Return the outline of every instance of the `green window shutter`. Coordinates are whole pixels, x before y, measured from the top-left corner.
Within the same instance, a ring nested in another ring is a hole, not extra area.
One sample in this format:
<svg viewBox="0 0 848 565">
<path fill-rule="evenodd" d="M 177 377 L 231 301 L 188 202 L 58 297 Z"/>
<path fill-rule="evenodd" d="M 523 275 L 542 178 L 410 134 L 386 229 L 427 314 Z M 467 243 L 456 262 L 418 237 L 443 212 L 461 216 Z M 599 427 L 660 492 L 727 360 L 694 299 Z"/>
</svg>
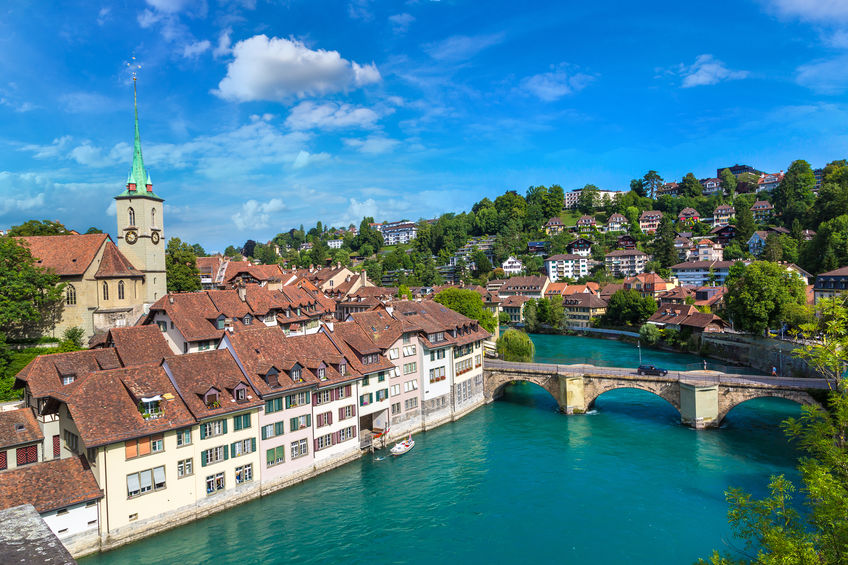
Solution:
<svg viewBox="0 0 848 565">
<path fill-rule="evenodd" d="M 261 434 L 261 438 L 264 440 L 268 439 L 267 433 L 266 432 L 266 428 L 263 426 L 260 431 Z"/>
<path fill-rule="evenodd" d="M 227 421 L 225 418 L 222 422 L 223 429 L 223 433 L 226 434 L 227 432 Z"/>
<path fill-rule="evenodd" d="M 269 413 L 274 411 L 274 401 L 272 400 L 268 400 L 265 404 L 265 413 Z"/>
<path fill-rule="evenodd" d="M 243 415 L 243 429 L 247 429 L 251 427 L 251 417 L 250 413 Z"/>
<path fill-rule="evenodd" d="M 306 416 L 306 426 L 309 427 L 311 426 L 311 416 L 312 415 L 308 414 Z"/>
<path fill-rule="evenodd" d="M 308 391 L 306 393 L 306 404 L 310 404 L 311 402 L 311 393 L 312 392 Z"/>
<path fill-rule="evenodd" d="M 201 439 L 205 439 L 206 437 L 206 428 L 204 424 L 201 424 L 200 427 L 200 437 Z"/>
<path fill-rule="evenodd" d="M 201 466 L 204 467 L 207 465 L 207 451 L 202 451 L 201 454 Z"/>
<path fill-rule="evenodd" d="M 275 449 L 271 449 L 267 450 L 266 455 L 266 465 L 270 467 L 273 463 L 275 459 Z"/>
<path fill-rule="evenodd" d="M 291 407 L 291 395 L 285 397 L 285 404 L 287 409 Z"/>
<path fill-rule="evenodd" d="M 255 452 L 256 450 L 256 438 L 254 437 L 255 438 L 251 438 L 251 452 Z"/>
<path fill-rule="evenodd" d="M 298 419 L 296 418 L 291 418 L 290 421 L 290 431 L 295 432 L 298 428 Z"/>
<path fill-rule="evenodd" d="M 275 399 L 275 409 L 278 411 L 283 409 L 283 401 L 282 397 L 279 397 Z"/>
<path fill-rule="evenodd" d="M 275 423 L 275 435 L 283 435 L 284 433 L 284 423 L 285 422 L 281 421 Z"/>
<path fill-rule="evenodd" d="M 233 443 L 229 445 L 229 450 L 232 457 L 236 457 L 237 453 L 236 452 L 236 443 Z"/>
<path fill-rule="evenodd" d="M 227 460 L 229 457 L 229 449 L 228 451 L 226 444 L 224 447 L 224 460 Z"/>
<path fill-rule="evenodd" d="M 276 458 L 284 461 L 285 459 L 285 446 L 280 446 L 276 448 Z"/>
<path fill-rule="evenodd" d="M 235 416 L 233 419 L 233 427 L 234 431 L 239 431 L 241 428 L 241 416 Z"/>
</svg>

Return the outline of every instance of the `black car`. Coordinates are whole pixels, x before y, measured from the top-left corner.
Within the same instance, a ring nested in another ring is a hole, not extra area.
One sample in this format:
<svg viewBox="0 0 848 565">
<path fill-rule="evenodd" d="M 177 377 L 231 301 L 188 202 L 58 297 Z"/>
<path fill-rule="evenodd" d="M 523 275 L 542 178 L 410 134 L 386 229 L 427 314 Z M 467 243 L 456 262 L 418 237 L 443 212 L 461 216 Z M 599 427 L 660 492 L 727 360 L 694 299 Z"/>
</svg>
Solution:
<svg viewBox="0 0 848 565">
<path fill-rule="evenodd" d="M 656 367 L 652 365 L 640 365 L 637 370 L 638 375 L 646 375 L 663 376 L 667 375 L 668 371 L 664 369 Z"/>
</svg>

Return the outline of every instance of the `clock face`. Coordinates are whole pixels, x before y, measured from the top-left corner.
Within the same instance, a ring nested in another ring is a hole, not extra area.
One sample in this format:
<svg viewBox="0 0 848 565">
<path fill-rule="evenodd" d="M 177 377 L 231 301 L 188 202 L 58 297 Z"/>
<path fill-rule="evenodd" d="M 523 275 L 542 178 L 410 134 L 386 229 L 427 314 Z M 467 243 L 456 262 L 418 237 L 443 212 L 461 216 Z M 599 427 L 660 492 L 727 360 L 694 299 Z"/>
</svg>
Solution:
<svg viewBox="0 0 848 565">
<path fill-rule="evenodd" d="M 133 244 L 137 241 L 138 237 L 137 233 L 135 231 L 131 230 L 132 231 L 128 231 L 125 235 L 125 239 L 129 244 Z"/>
<path fill-rule="evenodd" d="M 153 244 L 158 244 L 160 240 L 160 236 L 158 232 L 153 232 L 151 235 L 151 240 Z"/>
</svg>

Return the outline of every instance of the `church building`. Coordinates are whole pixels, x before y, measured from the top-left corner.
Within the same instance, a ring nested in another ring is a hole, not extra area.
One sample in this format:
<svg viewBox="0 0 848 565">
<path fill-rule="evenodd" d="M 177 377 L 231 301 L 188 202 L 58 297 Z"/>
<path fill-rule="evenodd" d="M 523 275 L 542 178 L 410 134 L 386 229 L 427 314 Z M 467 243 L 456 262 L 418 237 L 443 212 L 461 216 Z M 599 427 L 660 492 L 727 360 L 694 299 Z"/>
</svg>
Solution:
<svg viewBox="0 0 848 565">
<path fill-rule="evenodd" d="M 152 182 L 143 162 L 139 129 L 136 89 L 134 80 L 134 144 L 132 166 L 124 190 L 115 197 L 117 212 L 117 245 L 105 234 L 38 236 L 20 238 L 29 248 L 38 266 L 52 270 L 58 274 L 65 285 L 64 307 L 52 333 L 53 337 L 61 337 L 66 329 L 77 326 L 83 328 L 86 339 L 115 327 L 132 326 L 146 313 L 151 305 L 167 293 L 165 258 L 163 199 L 153 192 Z"/>
</svg>

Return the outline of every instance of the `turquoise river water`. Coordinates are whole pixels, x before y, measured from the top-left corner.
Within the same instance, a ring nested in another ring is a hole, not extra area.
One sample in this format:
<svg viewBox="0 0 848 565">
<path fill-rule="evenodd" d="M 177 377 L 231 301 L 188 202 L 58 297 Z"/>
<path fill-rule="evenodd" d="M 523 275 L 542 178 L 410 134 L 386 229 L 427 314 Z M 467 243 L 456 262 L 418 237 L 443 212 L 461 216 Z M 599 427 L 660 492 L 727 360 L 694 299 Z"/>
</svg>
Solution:
<svg viewBox="0 0 848 565">
<path fill-rule="evenodd" d="M 116 550 L 81 560 L 81 564 L 195 564 L 306 563 L 384 564 L 483 563 L 490 565 L 522 563 L 687 564 L 717 549 L 740 547 L 727 526 L 724 490 L 735 485 L 762 496 L 770 474 L 783 473 L 795 480 L 796 454 L 777 427 L 782 419 L 799 413 L 799 407 L 787 401 L 768 399 L 750 401 L 732 410 L 720 430 L 695 431 L 680 425 L 677 410 L 660 398 L 639 390 L 613 390 L 598 398 L 595 411 L 583 416 L 557 414 L 555 401 L 542 389 L 528 383 L 509 386 L 502 400 L 479 409 L 459 421 L 416 436 L 416 449 L 401 458 L 377 460 L 368 456 L 291 488 Z M 596 364 L 635 366 L 638 354 L 632 345 L 588 338 L 534 335 L 538 357 L 572 364 L 593 356 Z M 642 350 L 644 360 L 677 371 L 702 360 L 697 357 Z"/>
</svg>

